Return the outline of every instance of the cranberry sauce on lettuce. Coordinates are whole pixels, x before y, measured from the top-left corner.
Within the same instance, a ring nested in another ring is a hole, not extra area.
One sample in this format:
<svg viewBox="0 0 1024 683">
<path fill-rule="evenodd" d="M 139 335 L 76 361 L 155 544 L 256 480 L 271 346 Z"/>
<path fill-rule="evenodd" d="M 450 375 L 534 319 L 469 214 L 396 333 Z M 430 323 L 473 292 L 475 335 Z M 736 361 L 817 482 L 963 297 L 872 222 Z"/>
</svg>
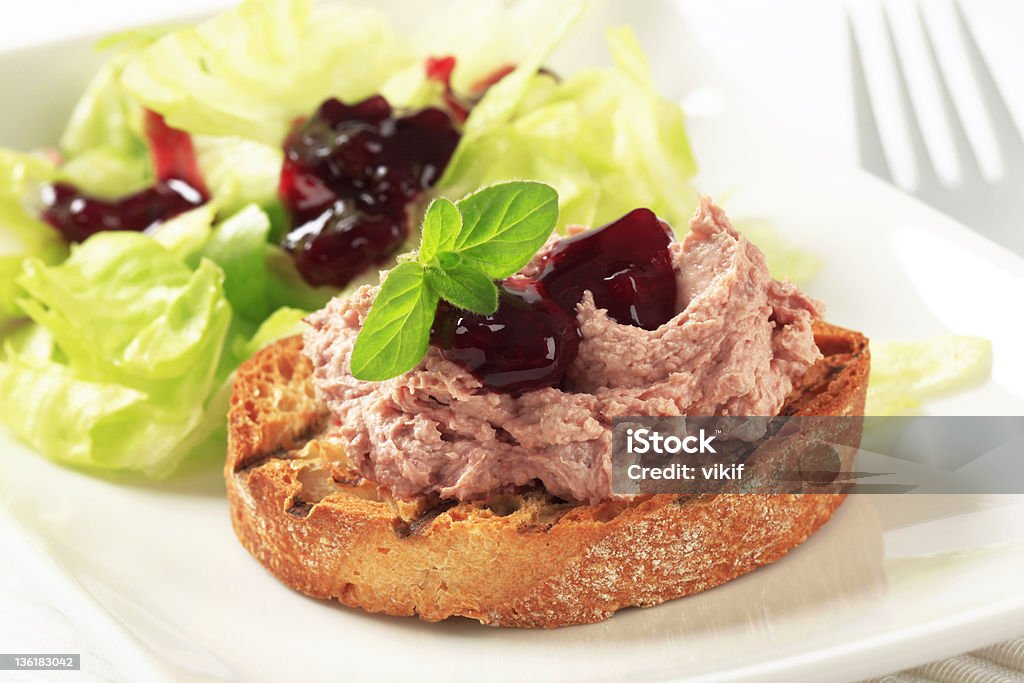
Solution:
<svg viewBox="0 0 1024 683">
<path fill-rule="evenodd" d="M 566 222 L 598 224 L 621 214 L 611 198 L 631 206 L 647 203 L 669 220 L 692 211 L 693 194 L 686 191 L 694 166 L 680 108 L 654 89 L 639 46 L 625 27 L 608 36 L 615 65 L 554 76 L 543 67 L 586 7 L 582 0 L 474 0 L 472 13 L 461 3 L 424 3 L 419 21 L 403 6 L 401 29 L 379 8 L 311 0 L 241 0 L 235 6 L 196 25 L 126 31 L 100 41 L 107 60 L 89 82 L 54 147 L 30 152 L 0 149 L 0 423 L 49 458 L 104 470 L 137 470 L 153 476 L 168 475 L 198 442 L 223 450 L 223 425 L 232 372 L 261 346 L 295 329 L 297 320 L 387 262 L 412 234 L 432 196 L 461 196 L 505 178 L 533 178 L 564 188 Z M 467 270 L 448 262 L 453 287 Z"/>
<path fill-rule="evenodd" d="M 337 433 L 354 465 L 367 477 L 402 500 L 430 494 L 458 500 L 478 500 L 496 492 L 539 481 L 552 495 L 592 503 L 611 497 L 611 422 L 614 417 L 633 415 L 775 415 L 798 377 L 820 357 L 810 325 L 823 314 L 823 306 L 790 283 L 772 279 L 760 250 L 732 228 L 723 211 L 704 198 L 683 241 L 669 244 L 676 289 L 676 315 L 653 330 L 614 321 L 587 291 L 575 311 L 580 333 L 579 349 L 561 386 L 548 386 L 515 394 L 492 390 L 462 365 L 446 359 L 434 345 L 413 370 L 383 382 L 356 380 L 348 367 L 353 345 L 379 288 L 364 285 L 347 299 L 336 299 L 310 317 L 304 337 L 305 351 L 313 363 L 316 391 L 336 418 Z M 520 273 L 541 272 L 545 257 L 559 246 L 554 239 Z"/>
</svg>

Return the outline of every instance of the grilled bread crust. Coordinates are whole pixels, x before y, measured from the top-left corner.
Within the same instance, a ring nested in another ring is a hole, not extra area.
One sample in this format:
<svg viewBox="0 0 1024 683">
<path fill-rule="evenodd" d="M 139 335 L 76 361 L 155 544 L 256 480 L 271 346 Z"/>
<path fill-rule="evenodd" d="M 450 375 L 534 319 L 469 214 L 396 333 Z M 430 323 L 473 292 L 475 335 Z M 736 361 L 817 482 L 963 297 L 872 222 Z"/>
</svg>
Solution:
<svg viewBox="0 0 1024 683">
<path fill-rule="evenodd" d="M 585 505 L 562 502 L 539 490 L 497 497 L 486 504 L 427 502 L 416 504 L 395 502 L 352 469 L 331 430 L 330 417 L 314 395 L 311 364 L 301 352 L 301 337 L 289 337 L 264 349 L 238 369 L 231 403 L 225 475 L 234 531 L 248 551 L 285 584 L 304 593 L 370 611 L 437 621 L 459 615 L 492 625 L 547 628 L 601 621 L 626 606 L 649 606 L 712 588 L 782 557 L 823 525 L 843 501 L 844 494 L 652 495 L 625 502 Z M 825 357 L 807 372 L 782 409 L 785 415 L 863 415 L 870 361 L 867 339 L 858 333 L 819 322 L 814 338 Z"/>
</svg>

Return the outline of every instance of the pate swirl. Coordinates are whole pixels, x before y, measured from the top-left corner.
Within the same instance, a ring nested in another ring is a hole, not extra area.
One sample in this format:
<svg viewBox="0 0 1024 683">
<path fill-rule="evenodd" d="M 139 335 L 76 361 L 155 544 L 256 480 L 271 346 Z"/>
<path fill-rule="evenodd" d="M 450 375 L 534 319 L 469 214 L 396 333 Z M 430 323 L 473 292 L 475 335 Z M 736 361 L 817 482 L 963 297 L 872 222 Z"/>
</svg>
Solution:
<svg viewBox="0 0 1024 683">
<path fill-rule="evenodd" d="M 582 341 L 563 388 L 545 387 L 514 396 L 487 390 L 475 376 L 431 347 L 419 365 L 403 375 L 381 382 L 358 381 L 348 370 L 354 342 L 378 289 L 364 285 L 346 299 L 336 299 L 307 319 L 303 350 L 313 363 L 316 392 L 337 420 L 337 431 L 348 456 L 361 474 L 404 501 L 431 494 L 462 501 L 485 499 L 492 494 L 539 481 L 553 496 L 592 504 L 611 497 L 611 422 L 621 416 L 732 415 L 777 415 L 797 379 L 822 356 L 814 342 L 812 323 L 823 315 L 824 306 L 791 283 L 772 279 L 761 251 L 733 228 L 721 209 L 702 197 L 686 238 L 671 245 L 679 312 L 659 329 L 647 330 L 614 322 L 586 295 L 576 310 Z M 543 250 L 522 271 L 534 272 L 544 255 Z"/>
</svg>

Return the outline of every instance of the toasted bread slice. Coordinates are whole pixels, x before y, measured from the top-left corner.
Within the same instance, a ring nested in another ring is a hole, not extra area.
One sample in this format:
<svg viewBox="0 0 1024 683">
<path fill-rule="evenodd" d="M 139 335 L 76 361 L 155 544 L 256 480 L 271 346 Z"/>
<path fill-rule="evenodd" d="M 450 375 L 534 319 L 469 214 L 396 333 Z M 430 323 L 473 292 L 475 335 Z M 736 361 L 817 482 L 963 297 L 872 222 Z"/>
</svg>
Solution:
<svg viewBox="0 0 1024 683">
<path fill-rule="evenodd" d="M 488 624 L 522 627 L 553 627 L 601 621 L 625 606 L 649 606 L 709 589 L 780 558 L 826 522 L 843 500 L 844 494 L 793 494 L 693 496 L 661 495 L 641 497 L 629 503 L 573 504 L 555 499 L 542 490 L 498 497 L 485 505 L 459 504 L 414 505 L 394 502 L 351 468 L 331 431 L 330 417 L 315 398 L 309 361 L 301 352 L 301 337 L 291 337 L 266 348 L 238 369 L 229 417 L 229 443 L 225 474 L 234 528 L 243 545 L 282 582 L 306 594 L 374 612 L 418 616 L 431 622 L 462 615 Z M 863 415 L 869 367 L 868 343 L 861 334 L 818 323 L 814 336 L 825 357 L 808 372 L 783 409 L 787 415 Z"/>
</svg>

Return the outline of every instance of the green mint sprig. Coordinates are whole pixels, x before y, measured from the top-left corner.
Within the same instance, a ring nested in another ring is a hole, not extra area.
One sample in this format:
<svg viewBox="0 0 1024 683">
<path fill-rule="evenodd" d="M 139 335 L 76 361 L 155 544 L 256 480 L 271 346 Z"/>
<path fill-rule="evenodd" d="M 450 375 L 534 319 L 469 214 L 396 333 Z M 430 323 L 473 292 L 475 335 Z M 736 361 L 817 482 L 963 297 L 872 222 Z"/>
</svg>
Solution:
<svg viewBox="0 0 1024 683">
<path fill-rule="evenodd" d="M 434 199 L 425 215 L 419 251 L 398 258 L 399 264 L 387 274 L 356 341 L 350 361 L 352 375 L 360 380 L 381 381 L 399 375 L 415 367 L 426 353 L 438 302 L 441 298 L 459 308 L 483 315 L 493 314 L 498 306 L 498 292 L 494 281 L 510 276 L 527 263 L 551 235 L 558 219 L 558 197 L 556 191 L 546 184 L 529 181 L 512 181 L 487 187 L 454 203 L 444 198 Z"/>
</svg>

